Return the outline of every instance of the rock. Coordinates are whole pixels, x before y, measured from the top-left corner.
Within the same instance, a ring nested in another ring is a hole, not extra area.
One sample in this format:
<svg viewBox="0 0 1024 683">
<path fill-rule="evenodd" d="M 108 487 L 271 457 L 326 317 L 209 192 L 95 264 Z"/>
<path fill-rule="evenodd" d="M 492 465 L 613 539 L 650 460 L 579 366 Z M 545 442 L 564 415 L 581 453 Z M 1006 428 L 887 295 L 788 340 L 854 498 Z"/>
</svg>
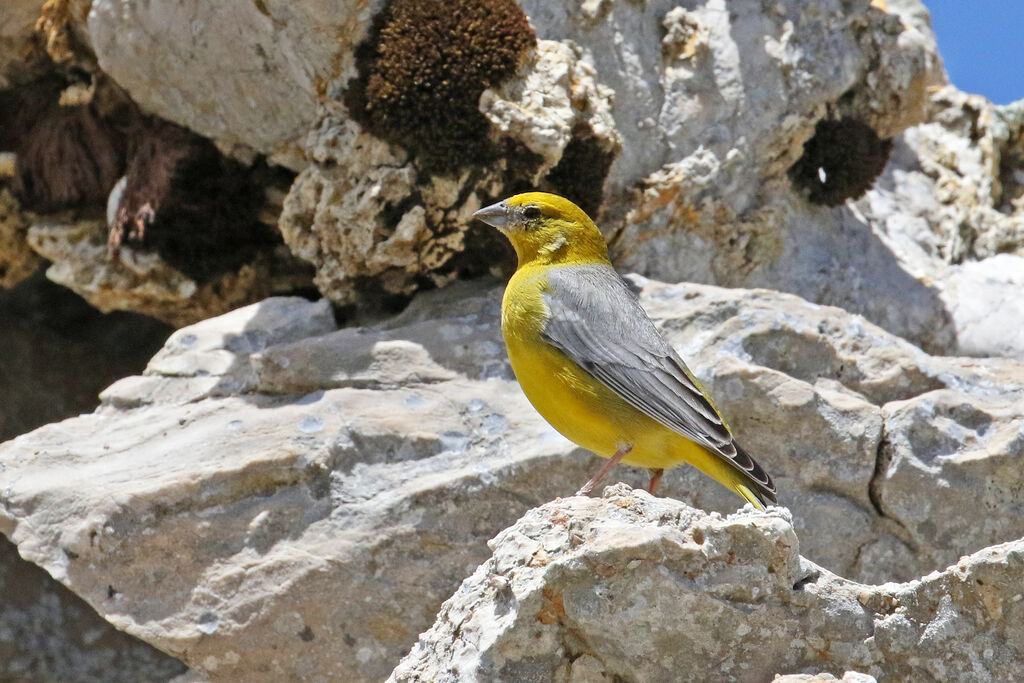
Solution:
<svg viewBox="0 0 1024 683">
<path fill-rule="evenodd" d="M 1018 321 L 1024 321 L 1024 300 L 1019 296 L 1024 287 L 1024 256 L 1004 253 L 976 261 L 967 262 L 951 269 L 950 275 L 944 283 L 942 295 L 948 306 L 957 331 L 957 349 L 960 354 L 973 356 L 999 356 L 1024 360 L 1024 339 L 1014 332 Z"/>
<path fill-rule="evenodd" d="M 1018 294 L 1024 265 L 1024 181 L 1024 109 L 1018 106 L 995 107 L 985 99 L 946 87 L 932 95 L 929 122 L 915 127 L 897 138 L 893 161 L 873 190 L 855 204 L 856 209 L 916 277 L 930 279 L 957 338 L 946 343 L 950 352 L 967 355 L 994 355 L 1024 359 L 1024 348 L 1019 336 L 1011 332 L 1024 317 Z"/>
<path fill-rule="evenodd" d="M 304 164 L 299 145 L 317 121 L 319 104 L 354 75 L 354 52 L 378 3 L 328 2 L 228 4 L 193 2 L 172 6 L 97 0 L 92 3 L 87 22 L 88 34 L 102 70 L 116 80 L 142 108 L 228 146 L 241 145 L 275 157 L 276 161 L 299 171 Z"/>
<path fill-rule="evenodd" d="M 400 308 L 414 291 L 509 268 L 510 253 L 497 236 L 469 219 L 479 206 L 529 186 L 567 194 L 600 219 L 619 267 L 664 280 L 777 289 L 850 310 L 936 354 L 1024 356 L 1012 325 L 994 326 L 978 301 L 993 301 L 1001 320 L 1020 320 L 1011 262 L 996 281 L 978 276 L 993 271 L 995 263 L 973 269 L 970 262 L 1016 251 L 1023 241 L 1019 214 L 1022 109 L 996 107 L 948 87 L 924 6 L 915 0 L 884 3 L 855 0 L 785 1 L 723 13 L 709 7 L 686 9 L 667 1 L 636 3 L 455 0 L 429 7 L 413 2 L 261 4 L 237 8 L 187 3 L 188 11 L 96 0 L 83 17 L 84 3 L 46 7 L 43 24 L 49 52 L 60 57 L 62 39 L 78 64 L 95 51 L 101 84 L 114 80 L 144 109 L 213 139 L 222 150 L 249 163 L 259 154 L 299 172 L 278 222 L 290 250 L 316 268 L 315 284 L 332 302 L 386 312 Z M 101 306 L 132 306 L 182 324 L 282 290 L 258 288 L 274 256 L 264 253 L 211 287 L 228 293 L 221 297 L 197 284 L 196 301 L 184 303 L 172 274 L 160 274 L 150 302 L 122 272 L 100 290 L 127 278 L 125 290 L 89 294 Z M 453 56 L 450 64 L 409 44 L 413 28 Z M 11 22 L 10 35 L 22 35 L 27 15 Z"/>
<path fill-rule="evenodd" d="M 468 572 L 487 557 L 485 542 L 530 507 L 575 490 L 597 464 L 542 423 L 512 379 L 498 329 L 499 290 L 476 282 L 420 296 L 400 315 L 369 327 L 337 329 L 327 303 L 274 298 L 175 332 L 141 376 L 126 378 L 106 389 L 97 412 L 48 426 L 0 446 L 0 528 L 28 559 L 43 566 L 112 622 L 216 680 L 334 677 L 377 681 L 388 673 Z M 967 497 L 993 504 L 1003 495 L 991 485 L 995 475 L 1014 485 L 1005 445 L 1021 419 L 1024 367 L 1010 360 L 933 357 L 856 316 L 780 293 L 662 284 L 634 277 L 644 304 L 715 398 L 740 438 L 777 479 L 781 503 L 792 509 L 785 534 L 800 533 L 804 555 L 832 570 L 864 581 L 906 580 L 943 566 L 988 544 L 1024 535 L 1019 516 L 962 504 Z M 740 500 L 702 475 L 683 467 L 666 475 L 662 493 L 711 510 L 734 511 Z M 974 449 L 968 458 L 935 461 L 934 445 L 951 439 Z M 646 482 L 646 472 L 620 467 L 613 476 L 634 485 Z M 926 400 L 952 415 L 935 427 Z M 930 501 L 958 514 L 927 517 Z"/>
<path fill-rule="evenodd" d="M 704 680 L 711 669 L 723 680 L 766 679 L 779 672 L 782 680 L 824 680 L 787 676 L 808 671 L 845 672 L 842 680 L 948 680 L 968 676 L 979 681 L 1012 679 L 1024 648 L 1016 631 L 1022 611 L 1018 588 L 1024 576 L 1024 541 L 1008 542 L 960 559 L 956 565 L 914 581 L 870 586 L 842 579 L 798 556 L 798 538 L 785 512 L 775 508 L 764 514 L 745 510 L 724 518 L 619 485 L 607 488 L 603 499 L 568 498 L 534 509 L 490 543 L 493 553 L 442 607 L 437 620 L 392 674 L 390 681 L 525 680 Z"/>
<path fill-rule="evenodd" d="M 472 213 L 488 202 L 507 194 L 515 184 L 540 185 L 553 190 L 555 185 L 598 207 L 602 175 L 591 183 L 594 169 L 565 168 L 561 160 L 606 166 L 618 151 L 618 141 L 610 111 L 611 92 L 598 84 L 588 56 L 572 44 L 542 41 L 527 55 L 517 73 L 501 86 L 483 91 L 479 103 L 495 138 L 510 151 L 504 156 L 462 160 L 466 168 L 431 174 L 423 170 L 425 162 L 396 145 L 370 134 L 354 121 L 343 117 L 329 119 L 306 141 L 313 163 L 298 176 L 286 200 L 279 227 L 292 252 L 315 265 L 318 290 L 337 304 L 350 304 L 359 300 L 409 295 L 427 283 L 440 286 L 466 273 L 485 273 L 510 252 L 494 231 L 473 225 Z M 486 167 L 470 171 L 474 164 L 486 161 Z"/>
<path fill-rule="evenodd" d="M 873 483 L 872 494 L 883 513 L 907 531 L 908 540 L 920 558 L 931 556 L 934 564 L 946 563 L 963 551 L 962 539 L 971 538 L 973 547 L 987 546 L 1017 535 L 1024 536 L 1021 495 L 1024 485 L 1018 466 L 1024 454 L 1024 412 L 1021 408 L 1024 392 L 1017 392 L 1015 400 L 972 395 L 945 389 L 925 393 L 904 401 L 895 401 L 884 406 L 886 424 L 878 465 L 879 475 Z M 948 510 L 978 510 L 978 515 L 948 514 Z"/>
<path fill-rule="evenodd" d="M 773 683 L 827 683 L 833 681 L 845 681 L 851 683 L 876 683 L 875 677 L 858 672 L 846 671 L 840 679 L 828 673 L 804 674 L 795 674 L 777 675 L 772 679 Z"/>
<path fill-rule="evenodd" d="M 243 265 L 236 271 L 216 276 L 207 282 L 198 281 L 168 264 L 160 255 L 149 250 L 122 246 L 114 253 L 107 245 L 107 225 L 97 221 L 79 221 L 65 224 L 36 223 L 28 231 L 27 242 L 36 252 L 52 262 L 46 272 L 49 279 L 71 289 L 102 311 L 128 310 L 149 315 L 176 326 L 186 325 L 277 293 L 302 289 L 308 281 L 308 275 L 286 249 L 262 252 L 254 262 Z"/>
<path fill-rule="evenodd" d="M 891 422 L 894 407 L 947 389 L 949 399 L 992 411 L 989 438 L 1004 429 L 1011 434 L 1024 411 L 1024 367 L 1014 361 L 959 359 L 931 356 L 857 317 L 773 292 L 707 289 L 690 285 L 666 285 L 635 278 L 643 290 L 643 303 L 715 398 L 742 443 L 758 445 L 752 451 L 777 480 L 781 503 L 791 508 L 808 557 L 838 573 L 865 581 L 906 580 L 951 563 L 961 554 L 1024 535 L 1018 516 L 981 513 L 972 519 L 977 528 L 965 532 L 959 522 L 942 517 L 933 520 L 935 527 L 926 530 L 928 550 L 889 517 L 874 487 L 885 479 L 880 464 L 892 439 L 919 444 L 933 418 L 924 413 Z M 992 444 L 992 457 L 980 457 L 977 464 L 988 473 L 960 477 L 954 490 L 935 480 L 918 495 L 956 508 L 959 494 L 989 501 L 990 476 L 1001 467 L 997 438 Z M 727 491 L 699 485 L 699 474 L 680 470 L 677 490 L 691 493 L 677 496 L 702 508 L 726 511 L 735 508 Z"/>
<path fill-rule="evenodd" d="M 10 288 L 30 276 L 43 262 L 29 246 L 26 240 L 28 230 L 30 226 L 30 217 L 22 213 L 19 201 L 5 188 L 0 188 L 0 288 Z"/>
<path fill-rule="evenodd" d="M 156 321 L 128 313 L 101 314 L 69 290 L 48 282 L 40 271 L 9 290 L 0 290 L 0 392 L 0 440 L 6 440 L 44 424 L 94 410 L 100 390 L 119 377 L 140 371 L 171 330 Z M 55 581 L 38 567 L 20 558 L 14 545 L 0 537 L 0 681 L 37 680 L 116 681 L 163 680 L 183 670 L 183 665 L 145 644 L 114 629 L 79 598 Z"/>
<path fill-rule="evenodd" d="M 577 455 L 532 412 L 511 382 L 493 378 L 506 372 L 493 310 L 470 312 L 455 306 L 415 333 L 343 330 L 319 337 L 334 327 L 328 306 L 291 300 L 265 302 L 175 333 L 144 376 L 119 381 L 104 393 L 105 406 L 97 412 L 15 440 L 11 459 L 2 456 L 3 529 L 22 551 L 73 588 L 111 621 L 215 679 L 267 680 L 286 676 L 381 680 L 432 618 L 439 603 L 485 555 L 485 543 L 518 513 L 583 481 L 593 460 Z M 35 536 L 20 519 L 28 499 L 58 493 L 72 529 Z M 297 372 L 313 348 L 343 353 L 363 337 L 366 356 L 354 356 L 346 372 L 321 357 L 320 372 Z M 425 345 L 459 370 L 414 381 L 391 373 L 424 361 Z M 69 428 L 85 438 L 71 449 L 44 445 Z M 104 463 L 87 488 L 80 486 L 79 465 Z M 161 444 L 143 464 L 141 443 Z M 474 299 L 469 306 L 493 308 L 494 299 Z M 403 432 L 409 415 L 416 416 L 412 433 Z M 9 489 L 15 471 L 21 484 Z M 503 441 L 515 434 L 515 448 Z"/>
<path fill-rule="evenodd" d="M 142 681 L 165 681 L 185 670 L 184 665 L 142 642 L 116 630 L 79 598 L 55 581 L 42 569 L 20 559 L 14 545 L 0 537 L 0 595 L 5 596 L 0 611 L 0 678 L 7 681 L 40 681 L 44 680 L 133 682 Z"/>
<path fill-rule="evenodd" d="M 0 16 L 0 88 L 8 87 L 12 69 L 19 70 L 27 56 L 31 53 L 35 30 L 35 23 L 39 17 L 40 3 L 36 0 L 10 0 L 4 3 L 4 9 Z"/>
</svg>

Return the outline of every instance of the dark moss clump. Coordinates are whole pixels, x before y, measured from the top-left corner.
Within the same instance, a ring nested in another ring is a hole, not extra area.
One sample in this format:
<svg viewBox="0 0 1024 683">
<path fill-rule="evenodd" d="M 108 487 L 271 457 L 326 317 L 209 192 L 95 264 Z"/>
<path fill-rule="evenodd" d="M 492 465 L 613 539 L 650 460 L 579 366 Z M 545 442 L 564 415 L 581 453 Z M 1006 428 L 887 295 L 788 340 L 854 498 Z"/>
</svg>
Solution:
<svg viewBox="0 0 1024 683">
<path fill-rule="evenodd" d="M 354 118 L 377 136 L 403 146 L 412 153 L 424 171 L 449 172 L 468 164 L 479 164 L 496 157 L 499 150 L 488 141 L 489 121 L 477 110 L 480 93 L 513 75 L 524 53 L 536 43 L 536 37 L 519 5 L 513 0 L 390 0 L 377 16 L 366 41 L 358 48 L 356 56 L 359 76 L 350 83 L 344 100 Z"/>
<path fill-rule="evenodd" d="M 14 152 L 16 156 L 15 176 L 12 188 L 23 206 L 31 210 L 46 212 L 88 205 L 102 205 L 123 169 L 124 144 L 122 131 L 93 103 L 77 106 L 60 106 L 59 101 L 60 93 L 72 80 L 53 73 L 27 84 L 0 92 L 0 150 Z"/>
<path fill-rule="evenodd" d="M 860 197 L 870 188 L 887 164 L 893 144 L 891 139 L 881 139 L 871 127 L 860 121 L 849 117 L 844 117 L 839 120 L 823 120 L 818 122 L 814 136 L 805 143 L 803 155 L 789 170 L 789 176 L 796 186 L 808 191 L 808 197 L 811 202 L 828 206 L 838 206 L 848 199 Z"/>
<path fill-rule="evenodd" d="M 130 244 L 155 251 L 169 264 L 198 281 L 206 282 L 223 273 L 232 271 L 255 258 L 257 253 L 280 242 L 279 235 L 257 219 L 265 200 L 261 182 L 254 176 L 271 173 L 262 163 L 251 169 L 222 155 L 210 141 L 174 124 L 150 119 L 140 124 L 130 139 L 125 185 L 111 227 L 109 242 L 115 249 L 123 244 Z"/>
<path fill-rule="evenodd" d="M 604 148 L 587 124 L 577 124 L 559 162 L 544 179 L 545 188 L 570 199 L 591 216 L 595 218 L 603 200 L 603 184 L 616 154 Z"/>
<path fill-rule="evenodd" d="M 12 188 L 24 208 L 43 213 L 72 209 L 81 217 L 102 217 L 111 191 L 122 176 L 126 181 L 110 228 L 109 243 L 115 252 L 123 244 L 158 253 L 166 262 L 202 284 L 236 269 L 282 242 L 279 234 L 258 219 L 266 202 L 263 187 L 290 184 L 291 174 L 274 172 L 261 161 L 250 168 L 222 155 L 211 141 L 174 124 L 143 114 L 124 92 L 101 75 L 90 76 L 72 68 L 51 66 L 49 71 L 18 86 L 0 91 L 0 151 L 14 151 L 17 159 Z M 88 104 L 61 106 L 60 93 L 72 83 L 84 83 L 94 79 L 94 93 Z"/>
</svg>

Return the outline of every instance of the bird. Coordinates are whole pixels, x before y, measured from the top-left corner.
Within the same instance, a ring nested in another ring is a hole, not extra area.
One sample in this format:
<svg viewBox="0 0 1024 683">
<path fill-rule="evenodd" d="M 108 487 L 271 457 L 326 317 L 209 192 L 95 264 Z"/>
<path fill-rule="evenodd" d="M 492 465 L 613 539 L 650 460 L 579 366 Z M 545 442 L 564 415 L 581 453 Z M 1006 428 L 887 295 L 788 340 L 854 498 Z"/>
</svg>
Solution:
<svg viewBox="0 0 1024 683">
<path fill-rule="evenodd" d="M 511 367 L 525 395 L 542 417 L 569 440 L 609 460 L 575 493 L 587 496 L 619 462 L 650 470 L 649 492 L 653 494 L 665 469 L 688 463 L 762 510 L 777 499 L 775 485 L 765 470 L 739 445 L 707 392 L 644 311 L 636 296 L 612 265 L 603 235 L 588 215 L 569 199 L 542 191 L 518 194 L 476 211 L 472 216 L 505 234 L 517 254 L 518 266 L 505 288 L 501 306 L 501 326 Z"/>
</svg>

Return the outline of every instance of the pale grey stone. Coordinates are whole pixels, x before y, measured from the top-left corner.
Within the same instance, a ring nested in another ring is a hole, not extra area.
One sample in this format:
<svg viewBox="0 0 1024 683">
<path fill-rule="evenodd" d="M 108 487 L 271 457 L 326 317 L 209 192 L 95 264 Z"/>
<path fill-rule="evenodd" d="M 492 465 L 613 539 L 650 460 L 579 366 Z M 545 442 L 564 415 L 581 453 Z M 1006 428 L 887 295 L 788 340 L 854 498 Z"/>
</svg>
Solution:
<svg viewBox="0 0 1024 683">
<path fill-rule="evenodd" d="M 370 327 L 337 329 L 326 303 L 275 298 L 175 332 L 142 376 L 121 380 L 106 391 L 99 411 L 39 429 L 0 446 L 0 530 L 18 544 L 20 552 L 80 594 L 108 620 L 217 680 L 324 676 L 373 681 L 386 675 L 462 579 L 486 556 L 485 542 L 530 507 L 576 490 L 597 463 L 552 430 L 528 405 L 509 370 L 499 330 L 499 289 L 469 283 L 418 297 L 403 314 Z M 866 581 L 905 580 L 945 566 L 961 554 L 1021 534 L 1016 515 L 993 515 L 988 508 L 1012 494 L 1013 431 L 1021 420 L 1024 368 L 1011 360 L 936 358 L 855 315 L 766 290 L 729 290 L 699 285 L 667 285 L 634 277 L 643 304 L 710 391 L 745 445 L 777 479 L 790 530 L 800 535 L 805 556 L 831 570 Z M 688 467 L 668 473 L 660 493 L 712 510 L 735 511 L 741 500 Z M 919 467 L 937 440 L 965 450 L 940 470 Z M 934 413 L 920 408 L 934 396 L 955 415 L 934 428 Z M 619 467 L 611 480 L 643 485 L 647 472 Z M 957 506 L 958 515 L 927 515 L 932 498 Z M 595 674 L 586 660 L 571 674 L 584 679 Z M 543 658 L 516 665 L 544 670 L 552 663 Z M 1006 479 L 1006 490 L 991 488 L 994 476 Z M 956 405 L 975 406 L 961 420 Z"/>
<path fill-rule="evenodd" d="M 774 507 L 764 514 L 745 510 L 723 518 L 619 484 L 605 489 L 603 499 L 568 497 L 533 510 L 490 542 L 492 554 L 439 610 L 438 619 L 391 675 L 390 681 L 570 681 L 579 657 L 586 656 L 589 680 L 704 681 L 711 670 L 720 681 L 764 680 L 781 671 L 783 681 L 847 680 L 1012 680 L 1024 651 L 1015 631 L 1022 610 L 1019 590 L 1024 574 L 1024 541 L 1009 542 L 960 559 L 956 565 L 914 581 L 872 586 L 845 580 L 800 557 L 797 536 L 785 511 Z"/>
</svg>

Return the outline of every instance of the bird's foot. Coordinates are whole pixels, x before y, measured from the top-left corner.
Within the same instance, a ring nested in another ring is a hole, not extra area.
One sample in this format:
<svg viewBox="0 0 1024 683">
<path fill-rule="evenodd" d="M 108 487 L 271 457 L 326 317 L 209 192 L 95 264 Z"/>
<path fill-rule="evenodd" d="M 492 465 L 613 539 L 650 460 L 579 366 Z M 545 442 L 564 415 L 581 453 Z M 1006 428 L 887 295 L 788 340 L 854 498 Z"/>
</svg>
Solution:
<svg viewBox="0 0 1024 683">
<path fill-rule="evenodd" d="M 650 468 L 649 471 L 651 476 L 647 490 L 650 494 L 654 495 L 657 486 L 664 473 L 664 468 Z"/>
<path fill-rule="evenodd" d="M 604 463 L 597 473 L 578 490 L 575 495 L 580 496 L 588 496 L 593 490 L 618 463 L 633 449 L 631 445 L 624 448 L 620 448 L 606 463 Z"/>
</svg>

